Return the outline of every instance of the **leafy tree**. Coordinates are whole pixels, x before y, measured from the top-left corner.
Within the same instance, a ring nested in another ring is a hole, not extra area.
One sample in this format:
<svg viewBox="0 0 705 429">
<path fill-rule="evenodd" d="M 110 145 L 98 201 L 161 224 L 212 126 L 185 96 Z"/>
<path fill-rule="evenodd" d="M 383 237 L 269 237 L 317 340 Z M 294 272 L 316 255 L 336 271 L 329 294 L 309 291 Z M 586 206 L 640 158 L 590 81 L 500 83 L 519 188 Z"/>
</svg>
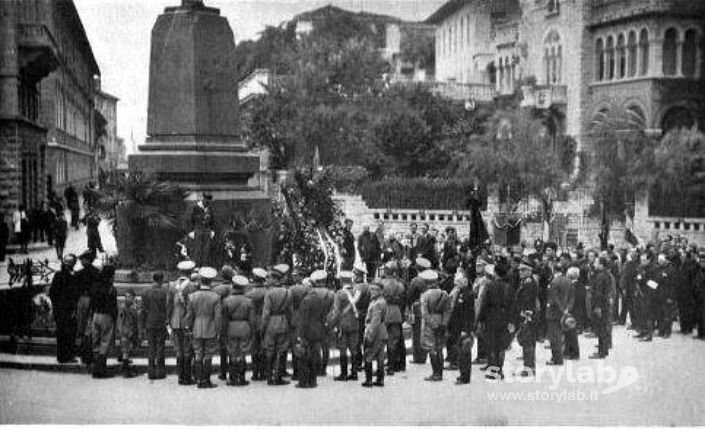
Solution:
<svg viewBox="0 0 705 429">
<path fill-rule="evenodd" d="M 485 133 L 478 135 L 471 135 L 464 142 L 466 149 L 455 173 L 459 176 L 469 176 L 482 184 L 498 184 L 501 194 L 506 195 L 506 211 L 515 212 L 520 201 L 530 198 L 537 199 L 541 203 L 545 240 L 550 236 L 550 223 L 553 213 L 554 203 L 561 188 L 571 180 L 572 167 L 566 164 L 564 150 L 557 147 L 557 140 L 551 136 L 543 122 L 533 117 L 530 111 L 522 109 L 497 112 L 491 119 Z"/>
</svg>

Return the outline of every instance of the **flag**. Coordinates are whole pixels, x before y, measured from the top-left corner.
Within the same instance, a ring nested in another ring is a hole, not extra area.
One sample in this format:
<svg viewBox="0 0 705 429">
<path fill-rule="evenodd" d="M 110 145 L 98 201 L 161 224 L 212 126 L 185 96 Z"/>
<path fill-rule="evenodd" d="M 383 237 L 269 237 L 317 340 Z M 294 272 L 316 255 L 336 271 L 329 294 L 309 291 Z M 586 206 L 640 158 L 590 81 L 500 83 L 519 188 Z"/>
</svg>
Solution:
<svg viewBox="0 0 705 429">
<path fill-rule="evenodd" d="M 629 244 L 633 246 L 637 246 L 642 243 L 638 236 L 635 235 L 633 231 L 634 224 L 633 223 L 633 219 L 628 212 L 625 212 L 625 241 L 629 243 Z"/>
</svg>

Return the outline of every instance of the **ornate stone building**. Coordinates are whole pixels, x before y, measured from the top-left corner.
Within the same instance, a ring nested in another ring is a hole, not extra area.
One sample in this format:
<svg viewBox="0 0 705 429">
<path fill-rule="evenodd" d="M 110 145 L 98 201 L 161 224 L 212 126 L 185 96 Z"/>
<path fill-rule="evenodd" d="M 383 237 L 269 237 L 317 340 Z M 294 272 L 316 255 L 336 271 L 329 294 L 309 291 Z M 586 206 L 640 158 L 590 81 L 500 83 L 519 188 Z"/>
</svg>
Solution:
<svg viewBox="0 0 705 429">
<path fill-rule="evenodd" d="M 521 89 L 523 96 L 522 105 L 544 111 L 553 132 L 573 137 L 578 144 L 578 149 L 590 153 L 594 121 L 598 117 L 624 115 L 639 127 L 657 136 L 675 127 L 698 125 L 705 130 L 705 1 L 682 0 L 451 0 L 436 11 L 427 21 L 436 25 L 436 79 L 451 88 L 462 88 L 462 96 L 472 101 L 488 101 Z M 637 231 L 645 238 L 651 238 L 669 227 L 669 233 L 705 242 L 705 208 L 687 207 L 677 213 L 659 210 L 652 197 L 651 205 L 644 199 L 637 200 L 635 223 Z M 567 220 L 562 228 L 582 241 L 591 241 L 595 223 L 584 218 L 585 209 L 594 202 L 583 191 L 572 193 L 564 204 Z M 489 84 L 493 89 L 489 98 L 485 91 Z"/>
<path fill-rule="evenodd" d="M 99 169 L 104 172 L 109 172 L 114 170 L 126 162 L 126 150 L 123 139 L 117 137 L 117 108 L 118 98 L 101 90 L 96 95 L 95 100 L 96 110 L 102 117 L 104 121 L 104 134 L 98 137 L 98 150 L 97 152 Z"/>
<path fill-rule="evenodd" d="M 20 205 L 32 206 L 42 201 L 51 188 L 61 192 L 61 187 L 71 182 L 78 183 L 95 177 L 94 95 L 94 78 L 100 73 L 75 6 L 71 0 L 2 0 L 0 4 L 0 211 L 10 212 Z"/>
</svg>

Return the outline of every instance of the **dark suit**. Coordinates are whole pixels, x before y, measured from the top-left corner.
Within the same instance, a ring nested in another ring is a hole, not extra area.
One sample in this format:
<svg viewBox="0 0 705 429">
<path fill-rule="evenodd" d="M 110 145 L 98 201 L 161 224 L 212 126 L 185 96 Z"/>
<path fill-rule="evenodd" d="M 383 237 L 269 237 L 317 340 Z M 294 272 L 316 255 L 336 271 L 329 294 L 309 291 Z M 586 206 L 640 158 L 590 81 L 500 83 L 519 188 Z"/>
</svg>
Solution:
<svg viewBox="0 0 705 429">
<path fill-rule="evenodd" d="M 496 371 L 499 376 L 503 377 L 504 352 L 508 344 L 510 338 L 508 330 L 508 326 L 510 321 L 510 313 L 513 303 L 513 291 L 510 285 L 503 279 L 494 279 L 487 285 L 486 290 L 481 300 L 477 316 L 477 321 L 483 323 L 486 332 L 484 336 L 486 345 L 488 350 L 488 369 L 491 371 Z"/>
<path fill-rule="evenodd" d="M 427 233 L 418 237 L 416 249 L 418 257 L 422 257 L 426 259 L 431 262 L 433 268 L 437 268 L 438 264 L 438 258 L 436 246 L 436 240 L 431 234 Z"/>
<path fill-rule="evenodd" d="M 156 376 L 160 378 L 166 375 L 165 360 L 165 354 L 166 326 L 169 322 L 168 318 L 167 303 L 167 288 L 161 285 L 154 285 L 151 289 L 147 290 L 142 296 L 143 309 L 142 310 L 142 325 L 146 331 L 148 343 L 148 373 L 152 376 Z"/>
<path fill-rule="evenodd" d="M 317 386 L 316 377 L 321 364 L 321 348 L 328 335 L 325 325 L 326 321 L 326 313 L 324 300 L 315 289 L 308 291 L 301 302 L 299 309 L 298 325 L 297 330 L 298 337 L 303 341 L 304 350 L 304 354 L 300 362 L 299 375 L 300 385 L 306 387 L 313 387 Z"/>
<path fill-rule="evenodd" d="M 609 329 L 611 328 L 610 321 L 610 311 L 611 309 L 610 302 L 612 283 L 612 279 L 608 270 L 606 269 L 596 272 L 592 282 L 592 293 L 593 311 L 596 316 L 596 333 L 598 337 L 598 354 L 602 356 L 607 356 L 609 349 Z"/>
<path fill-rule="evenodd" d="M 546 317 L 548 334 L 551 346 L 552 354 L 551 361 L 558 364 L 563 363 L 564 336 L 561 321 L 566 311 L 571 312 L 574 304 L 575 296 L 573 285 L 569 279 L 563 275 L 558 275 L 550 284 L 547 293 L 547 310 Z"/>
<path fill-rule="evenodd" d="M 531 276 L 520 281 L 516 296 L 513 314 L 513 323 L 518 330 L 517 335 L 517 339 L 522 348 L 524 367 L 535 370 L 536 324 L 539 311 L 538 304 L 538 286 L 536 282 Z"/>
<path fill-rule="evenodd" d="M 342 256 L 343 260 L 341 269 L 346 271 L 352 270 L 354 264 L 355 256 L 355 239 L 351 231 L 347 229 L 343 230 L 343 244 L 342 248 L 343 254 Z"/>
<path fill-rule="evenodd" d="M 75 313 L 80 292 L 77 282 L 77 276 L 67 268 L 62 267 L 62 270 L 55 274 L 53 278 L 49 294 L 53 305 L 53 310 L 56 326 L 57 354 L 57 361 L 60 363 L 68 362 L 75 357 L 75 343 L 77 326 Z"/>
</svg>

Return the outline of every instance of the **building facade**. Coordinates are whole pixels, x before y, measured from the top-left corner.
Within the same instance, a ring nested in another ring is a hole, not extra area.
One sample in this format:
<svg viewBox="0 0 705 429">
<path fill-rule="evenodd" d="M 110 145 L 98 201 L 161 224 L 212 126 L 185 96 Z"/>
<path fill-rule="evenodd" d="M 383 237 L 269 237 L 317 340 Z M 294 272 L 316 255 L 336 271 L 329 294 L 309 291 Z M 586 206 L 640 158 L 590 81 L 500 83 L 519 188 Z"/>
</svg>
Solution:
<svg viewBox="0 0 705 429">
<path fill-rule="evenodd" d="M 98 149 L 97 153 L 98 159 L 98 167 L 100 171 L 105 172 L 113 171 L 126 162 L 126 149 L 124 144 L 124 140 L 117 136 L 117 108 L 118 98 L 103 91 L 99 91 L 96 95 L 95 100 L 96 111 L 100 114 L 101 120 L 96 122 L 96 127 L 100 121 L 103 128 L 102 132 L 98 131 Z"/>
<path fill-rule="evenodd" d="M 446 92 L 455 98 L 473 101 L 491 101 L 499 96 L 521 92 L 523 106 L 543 111 L 550 129 L 556 134 L 571 136 L 577 143 L 578 150 L 590 154 L 595 123 L 601 117 L 626 117 L 639 128 L 657 136 L 677 127 L 705 126 L 705 2 L 683 0 L 451 0 L 436 11 L 426 22 L 436 25 L 436 85 L 447 87 Z M 678 212 L 657 209 L 669 204 L 654 204 L 654 195 L 650 198 L 638 198 L 635 204 L 635 230 L 647 240 L 663 233 L 683 236 L 705 243 L 705 220 L 702 208 L 690 207 Z M 569 194 L 563 227 L 567 235 L 578 236 L 581 241 L 590 241 L 595 223 L 582 215 L 594 201 L 584 191 Z M 492 85 L 491 97 L 486 94 L 486 85 Z"/>
<path fill-rule="evenodd" d="M 94 78 L 100 73 L 75 6 L 71 0 L 3 0 L 0 4 L 0 210 L 8 213 L 21 205 L 28 207 L 36 205 L 45 199 L 48 192 L 72 182 L 77 183 L 95 177 L 94 96 Z"/>
</svg>

